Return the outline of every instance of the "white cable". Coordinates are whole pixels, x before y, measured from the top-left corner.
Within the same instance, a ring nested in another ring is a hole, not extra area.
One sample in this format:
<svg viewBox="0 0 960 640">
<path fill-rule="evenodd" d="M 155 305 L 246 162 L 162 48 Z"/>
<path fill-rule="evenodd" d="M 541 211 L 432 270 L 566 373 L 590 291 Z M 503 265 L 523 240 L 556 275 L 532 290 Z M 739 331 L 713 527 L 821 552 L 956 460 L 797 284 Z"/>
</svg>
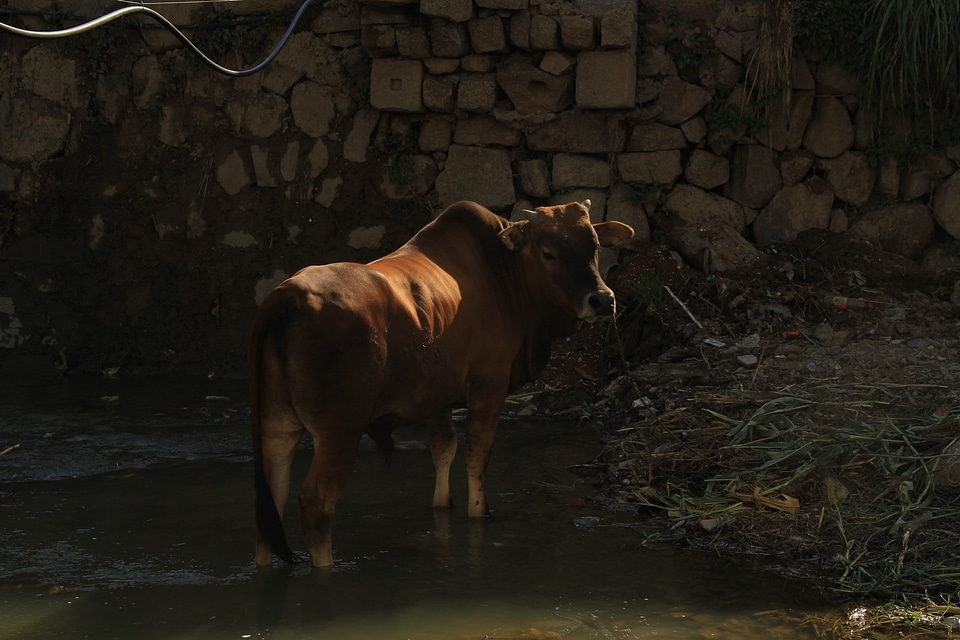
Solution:
<svg viewBox="0 0 960 640">
<path fill-rule="evenodd" d="M 223 67 L 208 57 L 181 32 L 176 26 L 161 14 L 148 7 L 140 5 L 122 8 L 74 27 L 52 31 L 36 31 L 21 29 L 0 21 L 0 29 L 24 37 L 50 39 L 73 36 L 98 27 L 126 15 L 143 13 L 157 21 L 166 28 L 196 55 L 218 72 L 233 77 L 242 77 L 254 74 L 262 70 L 274 60 L 292 33 L 305 11 L 312 5 L 323 0 L 304 0 L 282 38 L 265 59 L 256 65 L 247 69 L 234 70 Z"/>
</svg>

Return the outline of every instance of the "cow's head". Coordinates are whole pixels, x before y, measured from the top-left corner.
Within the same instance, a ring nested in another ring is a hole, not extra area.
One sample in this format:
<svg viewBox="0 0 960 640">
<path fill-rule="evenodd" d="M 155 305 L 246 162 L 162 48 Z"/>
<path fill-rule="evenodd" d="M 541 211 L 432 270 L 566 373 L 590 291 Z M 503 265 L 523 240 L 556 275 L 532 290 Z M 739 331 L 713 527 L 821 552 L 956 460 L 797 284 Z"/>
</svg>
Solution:
<svg viewBox="0 0 960 640">
<path fill-rule="evenodd" d="M 598 261 L 599 246 L 612 247 L 632 237 L 635 231 L 627 225 L 616 221 L 591 223 L 589 216 L 590 200 L 539 208 L 534 211 L 526 211 L 530 219 L 512 223 L 499 234 L 503 244 L 511 251 L 521 254 L 526 262 L 525 269 L 533 275 L 535 284 L 558 306 L 569 308 L 575 316 L 588 322 L 615 312 L 615 298 L 613 293 L 603 282 L 599 274 Z"/>
</svg>

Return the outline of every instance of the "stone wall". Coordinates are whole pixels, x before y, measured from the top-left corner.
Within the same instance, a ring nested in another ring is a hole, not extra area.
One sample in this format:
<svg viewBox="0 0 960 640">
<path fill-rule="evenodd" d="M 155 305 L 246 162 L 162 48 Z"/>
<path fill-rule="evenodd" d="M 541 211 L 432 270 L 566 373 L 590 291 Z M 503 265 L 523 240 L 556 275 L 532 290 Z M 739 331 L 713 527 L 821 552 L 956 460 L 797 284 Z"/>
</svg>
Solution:
<svg viewBox="0 0 960 640">
<path fill-rule="evenodd" d="M 810 227 L 856 232 L 890 250 L 918 259 L 937 233 L 960 234 L 960 183 L 951 149 L 911 168 L 870 162 L 873 122 L 857 104 L 855 78 L 827 60 L 793 58 L 790 99 L 768 106 L 764 120 L 750 120 L 750 62 L 761 35 L 757 0 L 558 0 L 333 0 L 313 10 L 267 71 L 239 80 L 216 74 L 196 61 L 171 34 L 137 18 L 66 40 L 31 40 L 0 34 L 0 370 L 8 374 L 70 370 L 237 372 L 242 365 L 244 333 L 256 304 L 276 283 L 306 264 L 340 260 L 367 261 L 399 245 L 443 206 L 460 199 L 473 199 L 508 217 L 521 208 L 590 197 L 595 218 L 624 220 L 638 229 L 638 242 L 682 224 L 729 228 L 759 244 L 788 243 Z M 222 6 L 232 14 L 211 16 L 208 5 L 178 4 L 156 6 L 229 67 L 251 66 L 278 40 L 297 4 L 292 0 L 248 0 Z M 92 18 L 116 6 L 106 1 L 0 0 L 0 19 L 41 31 L 75 23 L 54 10 Z M 890 205 L 862 210 L 880 194 Z"/>
</svg>

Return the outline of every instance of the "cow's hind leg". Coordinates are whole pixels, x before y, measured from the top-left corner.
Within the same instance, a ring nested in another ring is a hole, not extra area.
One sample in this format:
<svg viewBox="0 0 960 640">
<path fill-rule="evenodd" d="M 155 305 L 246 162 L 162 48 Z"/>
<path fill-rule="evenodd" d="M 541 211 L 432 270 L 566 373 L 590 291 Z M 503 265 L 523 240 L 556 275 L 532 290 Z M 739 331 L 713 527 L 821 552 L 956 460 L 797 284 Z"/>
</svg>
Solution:
<svg viewBox="0 0 960 640">
<path fill-rule="evenodd" d="M 303 426 L 294 418 L 289 417 L 285 419 L 265 419 L 262 429 L 261 442 L 263 457 L 264 475 L 281 523 L 289 494 L 291 470 L 295 450 L 304 432 Z M 286 543 L 282 531 L 276 535 L 279 539 L 276 543 L 284 548 L 273 549 L 264 532 L 258 531 L 256 542 L 256 565 L 265 566 L 270 564 L 273 551 L 283 558 L 286 554 L 288 562 L 293 560 Z M 257 500 L 267 499 L 262 494 Z"/>
<path fill-rule="evenodd" d="M 450 410 L 445 410 L 428 420 L 431 451 L 436 472 L 436 479 L 433 503 L 433 508 L 451 508 L 453 503 L 450 491 L 449 478 L 450 471 L 457 449 L 457 436 L 453 424 Z"/>
<path fill-rule="evenodd" d="M 309 472 L 300 492 L 300 503 L 303 533 L 306 540 L 313 567 L 333 566 L 332 547 L 332 524 L 335 507 L 348 479 L 356 454 L 361 430 L 345 430 L 340 432 L 327 431 L 314 435 L 314 456 Z"/>
</svg>

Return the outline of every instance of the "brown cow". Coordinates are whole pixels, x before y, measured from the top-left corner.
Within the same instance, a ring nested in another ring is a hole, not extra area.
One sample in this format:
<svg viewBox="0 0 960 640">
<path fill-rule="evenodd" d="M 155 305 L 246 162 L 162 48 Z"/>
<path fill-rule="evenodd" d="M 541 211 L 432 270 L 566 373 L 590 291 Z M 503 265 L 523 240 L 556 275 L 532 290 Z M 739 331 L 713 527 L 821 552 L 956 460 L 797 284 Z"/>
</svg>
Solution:
<svg viewBox="0 0 960 640">
<path fill-rule="evenodd" d="M 280 523 L 289 490 L 291 461 L 304 430 L 313 436 L 314 456 L 299 498 L 303 530 L 313 566 L 332 566 L 331 527 L 335 505 L 344 487 L 363 432 L 388 449 L 394 426 L 427 420 L 436 475 L 433 507 L 452 507 L 448 477 L 458 443 L 449 406 L 465 402 L 469 517 L 487 515 L 484 475 L 500 411 L 508 392 L 537 377 L 548 361 L 552 340 L 574 333 L 579 323 L 614 314 L 615 298 L 598 273 L 598 246 L 613 246 L 633 236 L 633 229 L 619 222 L 589 223 L 588 202 L 538 208 L 532 220 L 510 223 L 477 204 L 463 201 L 452 205 L 395 252 L 368 264 L 339 263 L 305 268 L 278 286 L 261 304 L 252 323 L 247 347 L 254 452 L 258 566 L 270 564 L 271 551 L 287 562 L 295 562 Z"/>
</svg>

